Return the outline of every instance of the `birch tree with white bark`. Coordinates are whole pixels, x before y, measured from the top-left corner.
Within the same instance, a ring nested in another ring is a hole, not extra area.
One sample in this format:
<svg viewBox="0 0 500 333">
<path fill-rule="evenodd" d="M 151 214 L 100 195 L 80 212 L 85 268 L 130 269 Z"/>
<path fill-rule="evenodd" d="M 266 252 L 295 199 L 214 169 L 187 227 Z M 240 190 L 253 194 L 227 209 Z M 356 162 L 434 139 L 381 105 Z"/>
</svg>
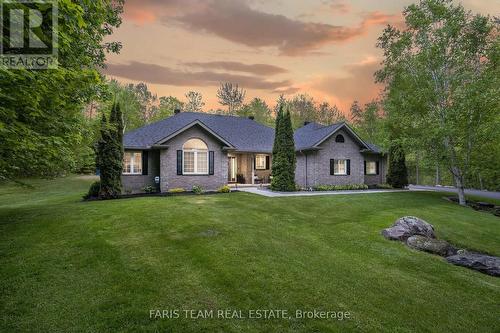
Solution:
<svg viewBox="0 0 500 333">
<path fill-rule="evenodd" d="M 488 16 L 478 15 L 466 10 L 462 5 L 456 5 L 450 0 L 423 0 L 406 8 L 403 13 L 406 27 L 402 30 L 389 25 L 384 31 L 377 44 L 384 52 L 383 68 L 376 73 L 377 80 L 386 84 L 384 107 L 389 120 L 397 130 L 398 135 L 409 145 L 423 149 L 437 162 L 447 166 L 452 175 L 458 191 L 460 204 L 465 205 L 464 184 L 471 165 L 474 150 L 492 136 L 498 123 L 500 87 L 498 67 L 499 53 L 499 44 L 498 22 Z"/>
</svg>

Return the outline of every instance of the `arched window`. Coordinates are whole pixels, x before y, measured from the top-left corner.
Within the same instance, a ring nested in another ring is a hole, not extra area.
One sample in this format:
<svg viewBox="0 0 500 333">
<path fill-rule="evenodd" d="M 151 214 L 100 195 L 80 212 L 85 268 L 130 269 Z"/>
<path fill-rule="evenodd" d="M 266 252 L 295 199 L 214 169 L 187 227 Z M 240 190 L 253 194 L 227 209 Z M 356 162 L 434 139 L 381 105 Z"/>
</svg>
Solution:
<svg viewBox="0 0 500 333">
<path fill-rule="evenodd" d="M 197 138 L 193 138 L 185 142 L 183 146 L 183 174 L 208 174 L 208 148 L 205 142 Z"/>
<path fill-rule="evenodd" d="M 336 142 L 340 143 L 344 143 L 345 141 L 344 136 L 340 134 L 336 136 L 335 141 Z"/>
</svg>

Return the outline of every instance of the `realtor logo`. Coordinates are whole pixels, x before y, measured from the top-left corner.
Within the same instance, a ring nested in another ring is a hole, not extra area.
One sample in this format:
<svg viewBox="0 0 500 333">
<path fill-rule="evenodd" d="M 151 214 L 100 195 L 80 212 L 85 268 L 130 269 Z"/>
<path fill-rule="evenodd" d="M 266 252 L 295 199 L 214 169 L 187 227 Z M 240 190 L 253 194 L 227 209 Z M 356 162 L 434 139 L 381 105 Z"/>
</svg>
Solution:
<svg viewBox="0 0 500 333">
<path fill-rule="evenodd" d="M 0 4 L 0 16 L 1 20 L 0 33 L 1 40 L 0 47 L 0 66 L 12 69 L 26 68 L 27 69 L 48 69 L 57 67 L 57 0 L 34 0 L 30 1 L 16 0 L 3 0 Z"/>
</svg>

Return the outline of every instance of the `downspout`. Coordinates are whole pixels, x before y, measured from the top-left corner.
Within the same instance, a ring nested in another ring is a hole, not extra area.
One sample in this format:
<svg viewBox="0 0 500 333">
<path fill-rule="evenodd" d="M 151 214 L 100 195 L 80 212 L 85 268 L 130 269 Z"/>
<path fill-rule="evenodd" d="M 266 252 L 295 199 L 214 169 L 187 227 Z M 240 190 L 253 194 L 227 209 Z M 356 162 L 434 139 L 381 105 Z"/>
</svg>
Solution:
<svg viewBox="0 0 500 333">
<path fill-rule="evenodd" d="M 302 150 L 299 152 L 305 156 L 305 187 L 308 188 L 308 156 L 306 152 Z"/>
<path fill-rule="evenodd" d="M 306 152 L 304 152 L 305 158 L 305 183 L 307 189 L 308 186 L 308 156 Z"/>
</svg>

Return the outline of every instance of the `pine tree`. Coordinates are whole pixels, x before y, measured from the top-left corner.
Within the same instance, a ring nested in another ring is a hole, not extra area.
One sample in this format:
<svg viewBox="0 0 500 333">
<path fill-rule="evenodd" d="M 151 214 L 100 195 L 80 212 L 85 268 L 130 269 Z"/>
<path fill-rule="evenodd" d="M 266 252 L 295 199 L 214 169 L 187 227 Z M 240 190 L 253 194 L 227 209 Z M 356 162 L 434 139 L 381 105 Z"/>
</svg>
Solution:
<svg viewBox="0 0 500 333">
<path fill-rule="evenodd" d="M 122 141 L 123 135 L 123 128 L 122 117 L 119 105 L 115 103 L 112 108 L 109 121 L 106 120 L 106 116 L 103 114 L 101 122 L 100 137 L 97 145 L 96 160 L 96 164 L 100 171 L 100 186 L 99 197 L 103 199 L 115 198 L 121 193 L 122 185 L 121 180 L 123 157 L 123 145 Z"/>
<path fill-rule="evenodd" d="M 294 134 L 292 124 L 291 115 L 288 109 L 284 117 L 283 126 L 283 131 L 285 132 L 284 153 L 286 156 L 288 164 L 286 169 L 287 175 L 287 191 L 295 191 L 295 173 L 296 159 L 294 139 Z"/>
<path fill-rule="evenodd" d="M 291 117 L 288 111 L 285 115 L 283 112 L 283 106 L 281 105 L 277 113 L 276 122 L 275 139 L 273 149 L 273 153 L 272 174 L 271 189 L 278 191 L 295 191 L 295 165 L 296 161 L 293 134 L 293 130 L 291 122 Z"/>
<path fill-rule="evenodd" d="M 389 150 L 389 168 L 387 176 L 387 182 L 395 188 L 402 188 L 408 185 L 408 173 L 407 168 L 405 162 L 405 155 L 401 145 L 396 143 L 394 143 Z"/>
</svg>

